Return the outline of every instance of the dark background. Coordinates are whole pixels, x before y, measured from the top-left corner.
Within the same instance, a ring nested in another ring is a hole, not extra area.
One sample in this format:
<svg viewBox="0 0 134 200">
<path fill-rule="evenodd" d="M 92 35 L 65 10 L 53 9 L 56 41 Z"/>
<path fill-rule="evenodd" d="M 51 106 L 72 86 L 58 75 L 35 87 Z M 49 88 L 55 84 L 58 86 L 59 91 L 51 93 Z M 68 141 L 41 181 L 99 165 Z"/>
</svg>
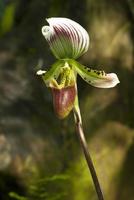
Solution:
<svg viewBox="0 0 134 200">
<path fill-rule="evenodd" d="M 78 77 L 78 82 L 80 105 L 82 113 L 84 127 L 89 146 L 104 193 L 106 200 L 134 200 L 134 144 L 133 140 L 134 132 L 134 1 L 130 0 L 64 0 L 0 0 L 0 200 L 7 200 L 11 199 L 26 200 L 93 200 L 97 199 L 89 172 L 76 135 L 72 114 L 64 120 L 57 119 L 54 113 L 52 103 L 51 92 L 46 88 L 41 79 L 36 76 L 36 71 L 41 68 L 48 69 L 55 60 L 44 38 L 41 33 L 41 27 L 46 24 L 45 18 L 52 17 L 66 17 L 76 21 L 82 25 L 89 33 L 91 41 L 89 51 L 78 60 L 83 64 L 96 69 L 104 69 L 107 73 L 116 72 L 120 80 L 120 84 L 116 87 L 112 89 L 100 89 L 94 88 L 84 82 Z"/>
</svg>

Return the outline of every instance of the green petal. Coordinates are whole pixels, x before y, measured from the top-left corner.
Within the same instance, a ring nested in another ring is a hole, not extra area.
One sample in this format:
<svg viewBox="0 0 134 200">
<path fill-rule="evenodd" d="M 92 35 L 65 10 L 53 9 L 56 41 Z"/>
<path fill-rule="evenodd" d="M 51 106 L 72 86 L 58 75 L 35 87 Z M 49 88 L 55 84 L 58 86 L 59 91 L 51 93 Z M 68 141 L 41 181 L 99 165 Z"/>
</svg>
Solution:
<svg viewBox="0 0 134 200">
<path fill-rule="evenodd" d="M 84 66 L 77 62 L 78 61 L 73 60 L 69 60 L 70 64 L 74 67 L 76 71 L 86 82 L 95 87 L 102 88 L 110 88 L 114 87 L 120 82 L 116 74 L 115 73 L 111 73 L 107 74 L 103 71 L 94 70 L 90 68 Z"/>
<path fill-rule="evenodd" d="M 75 85 L 76 81 L 76 74 L 75 70 L 71 68 L 66 60 L 58 60 L 57 62 L 53 64 L 49 71 L 39 70 L 37 71 L 37 75 L 43 76 L 42 77 L 47 87 L 55 88 L 60 89 L 71 86 Z"/>
<path fill-rule="evenodd" d="M 43 80 L 45 83 L 48 88 L 50 83 L 53 79 L 57 79 L 57 77 L 58 77 L 60 72 L 60 68 L 63 67 L 63 66 L 65 62 L 66 61 L 60 60 L 58 60 L 58 61 L 54 63 L 51 67 L 49 71 L 46 72 L 46 71 L 41 70 L 37 71 L 37 75 L 41 75 L 43 79 Z"/>
</svg>

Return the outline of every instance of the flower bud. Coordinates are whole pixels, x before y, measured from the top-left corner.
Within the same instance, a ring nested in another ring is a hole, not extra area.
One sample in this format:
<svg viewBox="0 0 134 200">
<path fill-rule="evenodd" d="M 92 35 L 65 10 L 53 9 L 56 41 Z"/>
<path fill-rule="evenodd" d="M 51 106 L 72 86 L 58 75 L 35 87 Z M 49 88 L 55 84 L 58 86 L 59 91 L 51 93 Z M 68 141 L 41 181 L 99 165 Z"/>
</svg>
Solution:
<svg viewBox="0 0 134 200">
<path fill-rule="evenodd" d="M 88 49 L 89 45 L 89 36 L 86 30 L 79 24 L 70 19 L 66 18 L 48 18 L 50 19 L 46 19 L 49 24 L 49 26 L 43 26 L 42 29 L 42 33 L 49 44 L 52 51 L 56 58 L 59 59 L 71 58 L 75 59 L 79 57 L 85 53 Z"/>
</svg>

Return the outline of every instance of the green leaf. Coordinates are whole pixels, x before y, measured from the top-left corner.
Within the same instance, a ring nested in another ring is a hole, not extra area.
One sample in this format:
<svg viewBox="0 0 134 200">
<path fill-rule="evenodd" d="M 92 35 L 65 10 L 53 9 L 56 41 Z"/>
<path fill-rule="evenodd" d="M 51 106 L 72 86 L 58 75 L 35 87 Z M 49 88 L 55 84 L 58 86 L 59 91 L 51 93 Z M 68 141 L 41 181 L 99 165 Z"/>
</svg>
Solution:
<svg viewBox="0 0 134 200">
<path fill-rule="evenodd" d="M 6 33 L 11 30 L 12 26 L 13 28 L 14 20 L 16 5 L 16 3 L 14 2 L 12 3 L 11 3 L 8 5 L 6 7 L 1 20 L 1 28 L 0 33 L 1 35 Z"/>
<path fill-rule="evenodd" d="M 10 192 L 9 195 L 11 197 L 14 199 L 19 200 L 28 200 L 28 198 L 24 197 L 19 195 L 14 192 Z"/>
</svg>

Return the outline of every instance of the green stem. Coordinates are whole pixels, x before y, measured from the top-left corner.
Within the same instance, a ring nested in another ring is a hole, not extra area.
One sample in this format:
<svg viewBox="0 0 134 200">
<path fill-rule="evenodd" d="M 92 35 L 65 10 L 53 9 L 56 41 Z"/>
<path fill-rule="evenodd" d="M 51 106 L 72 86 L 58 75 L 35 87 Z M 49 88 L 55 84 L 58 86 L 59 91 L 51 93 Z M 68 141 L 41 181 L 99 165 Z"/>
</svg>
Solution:
<svg viewBox="0 0 134 200">
<path fill-rule="evenodd" d="M 100 186 L 96 172 L 94 167 L 93 162 L 90 155 L 87 144 L 84 134 L 82 124 L 80 109 L 79 107 L 78 96 L 76 98 L 74 109 L 74 115 L 76 127 L 76 129 L 80 142 L 81 145 L 87 162 L 92 178 L 96 191 L 96 192 L 98 196 L 98 200 L 104 200 L 103 194 Z"/>
</svg>

